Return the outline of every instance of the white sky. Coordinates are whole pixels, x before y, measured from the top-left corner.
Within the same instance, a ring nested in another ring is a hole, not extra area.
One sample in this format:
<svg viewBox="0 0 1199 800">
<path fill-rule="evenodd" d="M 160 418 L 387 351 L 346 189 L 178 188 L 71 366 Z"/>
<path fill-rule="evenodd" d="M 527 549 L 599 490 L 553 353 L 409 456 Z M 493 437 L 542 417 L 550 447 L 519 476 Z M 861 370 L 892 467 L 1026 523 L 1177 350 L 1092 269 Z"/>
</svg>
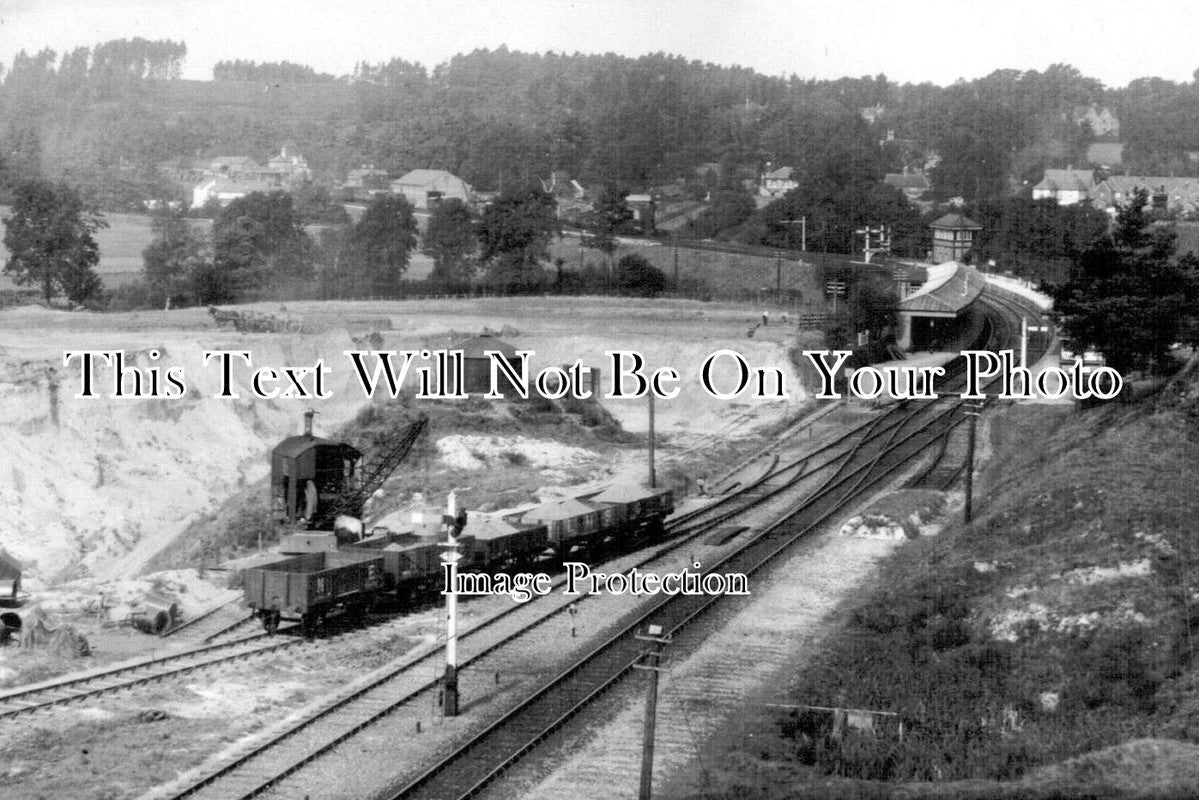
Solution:
<svg viewBox="0 0 1199 800">
<path fill-rule="evenodd" d="M 58 51 L 117 38 L 182 39 L 189 45 L 184 77 L 210 80 L 212 64 L 221 59 L 289 60 L 337 75 L 349 73 L 357 60 L 380 62 L 396 56 L 432 67 L 459 52 L 502 45 L 530 52 L 614 52 L 632 56 L 661 51 L 725 65 L 740 64 L 767 74 L 823 78 L 884 73 L 893 81 L 930 81 L 943 84 L 1005 68 L 1042 70 L 1055 61 L 1068 63 L 1111 86 L 1124 86 L 1130 79 L 1152 75 L 1188 83 L 1199 62 L 1199 1 L 1167 0 L 1145 3 L 1128 0 L 549 0 L 69 0 L 0 0 L 0 62 L 9 65 L 15 52 L 49 46 Z"/>
</svg>

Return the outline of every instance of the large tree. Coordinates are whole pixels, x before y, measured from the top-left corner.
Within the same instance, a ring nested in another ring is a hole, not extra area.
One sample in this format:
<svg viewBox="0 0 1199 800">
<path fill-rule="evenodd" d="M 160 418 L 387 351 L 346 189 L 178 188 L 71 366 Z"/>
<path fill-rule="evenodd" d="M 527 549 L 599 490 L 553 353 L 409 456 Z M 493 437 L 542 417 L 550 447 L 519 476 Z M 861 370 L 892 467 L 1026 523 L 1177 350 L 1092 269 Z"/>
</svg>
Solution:
<svg viewBox="0 0 1199 800">
<path fill-rule="evenodd" d="M 143 267 L 146 281 L 155 294 L 156 303 L 159 298 L 168 305 L 183 294 L 185 282 L 195 271 L 202 268 L 204 241 L 192 231 L 190 222 L 179 212 L 171 209 L 163 202 L 152 216 L 151 225 L 154 238 L 143 251 Z"/>
<path fill-rule="evenodd" d="M 593 204 L 590 216 L 589 230 L 582 241 L 583 246 L 598 250 L 610 260 L 616 248 L 616 237 L 635 216 L 627 203 L 628 190 L 619 190 L 607 188 L 602 191 Z"/>
<path fill-rule="evenodd" d="M 1118 210 L 1112 234 L 1099 240 L 1080 257 L 1068 282 L 1054 290 L 1057 311 L 1062 317 L 1066 332 L 1079 347 L 1094 346 L 1104 354 L 1109 365 L 1121 371 L 1163 368 L 1170 345 L 1194 328 L 1194 305 L 1199 296 L 1195 257 L 1175 258 L 1175 233 L 1172 225 L 1154 222 L 1146 209 L 1147 193 L 1140 191 Z"/>
<path fill-rule="evenodd" d="M 493 284 L 508 291 L 535 291 L 543 285 L 546 277 L 540 262 L 549 258 L 549 244 L 557 234 L 560 226 L 555 214 L 555 203 L 550 195 L 538 189 L 513 190 L 502 194 L 484 211 L 478 227 L 482 259 L 489 264 L 489 278 Z"/>
<path fill-rule="evenodd" d="M 374 199 L 350 233 L 347 244 L 347 254 L 343 261 L 346 267 L 352 294 L 360 296 L 385 296 L 397 293 L 401 279 L 409 264 L 410 253 L 417 246 L 417 226 L 412 206 L 401 196 L 384 195 Z"/>
<path fill-rule="evenodd" d="M 219 290 L 199 302 L 220 302 L 262 295 L 272 289 L 278 292 L 297 282 L 309 279 L 313 271 L 312 243 L 302 227 L 290 196 L 282 192 L 261 193 L 255 192 L 233 201 L 221 211 L 213 226 L 213 249 L 212 286 Z"/>
<path fill-rule="evenodd" d="M 65 184 L 56 184 L 43 180 L 31 180 L 20 184 L 15 188 L 12 212 L 4 221 L 6 228 L 4 243 L 10 254 L 4 269 L 19 284 L 39 285 L 47 304 L 60 292 L 72 303 L 81 304 L 98 293 L 103 285 L 94 268 L 99 263 L 100 251 L 93 234 L 108 225 L 103 216 L 86 206 L 76 191 Z"/>
<path fill-rule="evenodd" d="M 440 203 L 433 211 L 422 241 L 422 252 L 434 259 L 434 266 L 429 279 L 448 288 L 461 289 L 468 286 L 474 274 L 476 265 L 473 257 L 477 249 L 474 217 L 469 208 L 459 199 L 451 198 Z"/>
</svg>

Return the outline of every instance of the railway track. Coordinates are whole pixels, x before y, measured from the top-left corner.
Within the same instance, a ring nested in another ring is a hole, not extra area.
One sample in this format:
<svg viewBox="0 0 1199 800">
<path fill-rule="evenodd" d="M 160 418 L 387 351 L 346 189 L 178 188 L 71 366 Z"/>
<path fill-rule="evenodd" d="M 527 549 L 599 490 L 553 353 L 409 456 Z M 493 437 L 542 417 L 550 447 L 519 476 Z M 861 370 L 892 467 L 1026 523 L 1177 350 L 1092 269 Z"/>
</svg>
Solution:
<svg viewBox="0 0 1199 800">
<path fill-rule="evenodd" d="M 442 663 L 444 648 L 438 644 L 370 675 L 347 690 L 285 721 L 253 745 L 231 752 L 170 793 L 152 792 L 145 797 L 229 797 L 248 798 L 260 795 L 373 724 L 406 706 L 418 705 L 435 694 L 440 685 L 437 668 Z M 555 592 L 524 604 L 511 606 L 464 631 L 459 638 L 460 676 L 471 670 L 490 676 L 492 668 L 484 665 L 485 660 L 508 644 L 569 611 L 575 600 L 557 593 L 567 579 L 560 575 L 551 582 Z M 675 527 L 671 539 L 651 548 L 648 554 L 632 554 L 622 559 L 621 572 L 641 569 L 692 544 L 719 522 L 711 522 L 706 526 Z M 787 489 L 783 485 L 755 495 L 752 505 L 762 504 Z M 801 473 L 805 478 L 819 469 Z"/>
<path fill-rule="evenodd" d="M 304 644 L 305 640 L 294 636 L 271 639 L 263 632 L 224 642 L 210 644 L 184 651 L 130 661 L 81 674 L 77 673 L 9 691 L 0 694 L 0 719 L 17 716 L 158 682 L 214 666 L 240 661 Z"/>
<path fill-rule="evenodd" d="M 635 636 L 650 621 L 674 635 L 718 601 L 720 597 L 676 595 L 651 599 L 640 613 L 621 623 L 620 629 L 552 677 L 526 700 L 455 751 L 412 780 L 385 793 L 379 798 L 448 798 L 469 797 L 497 778 L 511 765 L 630 672 L 642 655 L 642 646 Z M 936 441 L 945 418 L 954 408 L 929 413 L 922 409 L 904 413 L 904 423 L 862 443 L 809 499 L 796 504 L 782 519 L 730 555 L 707 568 L 706 572 L 736 572 L 752 575 L 910 457 Z"/>
<path fill-rule="evenodd" d="M 835 470 L 811 496 L 815 498 L 793 509 L 792 521 L 823 503 L 833 503 L 826 513 L 802 529 L 801 535 L 848 502 L 861 489 L 876 482 L 895 464 L 941 441 L 934 468 L 948 450 L 948 437 L 960 419 L 960 402 L 948 401 L 949 409 L 931 413 L 932 403 L 910 410 L 906 402 L 858 426 L 827 445 L 777 467 L 738 493 L 671 521 L 669 528 L 675 539 L 635 566 L 640 566 L 684 546 L 716 526 L 743 513 L 826 469 Z M 441 647 L 435 647 L 401 663 L 384 668 L 342 694 L 292 720 L 250 750 L 236 753 L 180 790 L 164 795 L 156 791 L 147 796 L 170 797 L 214 796 L 247 798 L 260 795 L 389 715 L 436 690 L 438 681 L 417 677 L 422 669 L 439 662 Z M 478 637 L 462 669 L 472 668 L 509 643 L 564 612 L 571 604 L 565 601 L 522 620 L 516 613 L 534 607 L 533 603 L 515 606 L 465 632 L 462 639 Z M 1010 337 L 1010 324 L 989 324 L 987 348 L 997 350 L 1000 339 Z M 756 551 L 780 526 L 772 526 L 738 552 Z M 661 610 L 655 605 L 624 631 L 626 635 L 647 615 Z M 848 485 L 854 487 L 836 501 L 828 500 Z M 597 650 L 567 669 L 568 674 L 589 659 Z M 415 782 L 395 796 L 404 796 L 417 787 Z M 632 666 L 630 661 L 612 680 L 616 680 Z M 847 471 L 849 464 L 864 461 L 857 467 Z M 961 373 L 960 363 L 949 371 Z M 286 753 L 283 744 L 290 742 L 292 746 Z M 425 775 L 441 771 L 436 766 Z M 758 569 L 768 558 L 751 567 Z"/>
<path fill-rule="evenodd" d="M 674 635 L 716 603 L 719 597 L 671 596 L 654 603 L 615 634 L 549 680 L 529 698 L 420 775 L 377 796 L 381 798 L 465 798 L 476 794 L 593 700 L 619 682 L 643 656 L 636 634 L 650 621 Z M 751 574 L 770 562 L 912 456 L 940 442 L 935 466 L 948 449 L 948 437 L 960 422 L 961 399 L 943 398 L 910 411 L 904 403 L 870 423 L 867 432 L 832 476 L 807 501 L 796 505 L 784 519 L 708 570 L 723 569 Z M 1010 339 L 1010 323 L 999 319 L 989 325 L 987 343 L 990 350 Z M 882 421 L 897 414 L 902 421 L 888 426 Z M 961 363 L 946 372 L 960 377 Z"/>
<path fill-rule="evenodd" d="M 236 595 L 216 604 L 200 614 L 179 624 L 169 628 L 158 634 L 160 638 L 169 638 L 185 630 L 192 630 L 202 623 L 211 621 L 223 609 L 240 600 L 240 595 Z M 211 641 L 208 637 L 204 641 Z"/>
<path fill-rule="evenodd" d="M 933 403 L 916 405 L 904 403 L 852 429 L 837 440 L 775 469 L 741 492 L 670 522 L 675 539 L 635 565 L 640 567 L 686 545 L 726 521 L 827 470 L 832 471 L 804 501 L 789 508 L 786 520 L 813 514 L 823 505 L 829 506 L 801 530 L 800 536 L 835 512 L 898 464 L 942 439 L 961 403 L 950 400 L 945 408 Z M 252 748 L 230 754 L 200 771 L 204 774 L 167 795 L 155 791 L 146 797 L 253 797 L 261 795 L 403 707 L 420 702 L 437 689 L 436 664 L 440 663 L 441 647 L 435 647 L 373 674 L 356 686 L 280 726 Z M 535 603 L 515 606 L 465 632 L 460 641 L 475 640 L 460 667 L 460 676 L 480 671 L 485 658 L 563 612 L 572 604 L 568 600 L 534 610 Z M 632 623 L 572 664 L 555 681 L 574 684 L 569 677 L 632 632 L 648 615 L 662 612 L 668 600 L 637 613 Z M 772 556 L 753 564 L 753 557 L 769 542 L 778 552 L 778 542 L 770 537 L 781 527 L 776 524 L 727 557 L 756 570 Z M 628 671 L 634 659 L 618 649 L 614 664 L 621 667 L 596 689 L 597 693 Z M 404 797 L 447 768 L 444 761 L 395 795 Z M 586 692 L 569 706 L 575 710 L 595 695 Z M 988 344 L 993 344 L 999 333 L 989 325 Z M 553 730 L 569 713 L 543 730 Z M 726 559 L 709 567 L 709 571 L 730 562 Z M 694 614 L 684 613 L 680 620 L 694 618 Z M 528 748 L 521 748 L 505 765 Z M 479 778 L 487 783 L 494 775 Z M 463 757 L 461 751 L 448 760 Z"/>
</svg>

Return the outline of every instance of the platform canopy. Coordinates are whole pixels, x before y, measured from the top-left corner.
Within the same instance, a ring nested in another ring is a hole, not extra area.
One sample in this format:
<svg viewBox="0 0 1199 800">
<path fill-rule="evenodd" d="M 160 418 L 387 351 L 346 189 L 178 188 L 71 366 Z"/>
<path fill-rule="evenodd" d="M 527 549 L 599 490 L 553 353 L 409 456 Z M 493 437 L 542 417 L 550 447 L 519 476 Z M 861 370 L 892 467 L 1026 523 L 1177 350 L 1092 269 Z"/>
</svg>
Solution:
<svg viewBox="0 0 1199 800">
<path fill-rule="evenodd" d="M 928 278 L 920 288 L 899 302 L 898 310 L 901 315 L 911 315 L 941 317 L 956 317 L 975 301 L 985 286 L 985 278 L 976 270 L 959 262 L 953 261 L 927 268 Z"/>
</svg>

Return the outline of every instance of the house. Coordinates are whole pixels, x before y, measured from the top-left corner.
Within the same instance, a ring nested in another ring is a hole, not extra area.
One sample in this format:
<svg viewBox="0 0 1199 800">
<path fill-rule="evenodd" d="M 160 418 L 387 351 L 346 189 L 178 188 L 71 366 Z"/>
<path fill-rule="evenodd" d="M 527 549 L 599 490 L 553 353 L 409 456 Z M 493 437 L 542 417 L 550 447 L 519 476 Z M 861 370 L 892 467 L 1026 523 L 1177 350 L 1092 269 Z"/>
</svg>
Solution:
<svg viewBox="0 0 1199 800">
<path fill-rule="evenodd" d="M 224 176 L 232 178 L 249 177 L 258 177 L 264 168 L 248 156 L 219 156 L 210 160 L 205 173 L 209 176 Z"/>
<path fill-rule="evenodd" d="M 791 167 L 784 167 L 774 170 L 770 170 L 771 164 L 767 164 L 767 172 L 762 175 L 758 191 L 761 196 L 774 198 L 794 189 L 798 189 L 798 172 Z"/>
<path fill-rule="evenodd" d="M 1047 198 L 1055 200 L 1059 205 L 1070 205 L 1086 201 L 1095 187 L 1092 170 L 1076 170 L 1072 166 L 1065 169 L 1047 169 L 1042 180 L 1032 189 L 1032 196 L 1034 200 Z"/>
<path fill-rule="evenodd" d="M 1112 176 L 1100 183 L 1093 191 L 1091 201 L 1095 207 L 1114 216 L 1117 206 L 1128 202 L 1137 190 L 1142 189 L 1149 193 L 1149 205 L 1155 207 L 1184 214 L 1199 214 L 1199 178 L 1150 176 Z"/>
<path fill-rule="evenodd" d="M 350 170 L 342 187 L 342 193 L 352 199 L 369 199 L 375 195 L 388 193 L 390 189 L 389 175 L 386 170 L 377 169 L 373 165 L 364 165 L 358 169 Z"/>
<path fill-rule="evenodd" d="M 253 192 L 261 192 L 265 193 L 280 190 L 279 185 L 271 181 L 257 180 L 236 180 L 223 176 L 208 178 L 193 188 L 191 208 L 201 208 L 214 199 L 223 207 L 228 206 L 233 200 L 244 197 Z"/>
<path fill-rule="evenodd" d="M 1118 118 L 1111 109 L 1093 103 L 1089 105 L 1078 105 L 1073 108 L 1072 119 L 1075 125 L 1080 125 L 1084 122 L 1088 123 L 1093 134 L 1098 138 L 1118 139 L 1120 130 L 1120 123 Z"/>
<path fill-rule="evenodd" d="M 884 183 L 902 191 L 907 199 L 911 202 L 917 202 L 932 188 L 931 183 L 922 171 L 911 171 L 906 168 L 900 173 L 887 173 L 884 178 Z"/>
<path fill-rule="evenodd" d="M 260 173 L 259 178 L 269 180 L 277 180 L 281 185 L 289 187 L 311 182 L 313 177 L 311 169 L 302 154 L 289 154 L 286 146 L 283 146 L 280 153 L 270 158 L 266 167 Z"/>
<path fill-rule="evenodd" d="M 248 156 L 219 156 L 206 160 L 191 163 L 193 168 L 201 163 L 206 164 L 192 189 L 192 208 L 198 208 L 214 200 L 226 207 L 232 200 L 252 193 L 292 189 L 312 181 L 312 171 L 302 155 L 289 153 L 285 145 L 278 154 L 270 158 L 264 167 Z"/>
<path fill-rule="evenodd" d="M 578 181 L 571 178 L 568 172 L 561 170 L 554 170 L 548 179 L 539 179 L 545 192 L 560 200 L 564 199 L 583 200 L 586 195 L 586 190 Z"/>
<path fill-rule="evenodd" d="M 644 235 L 651 235 L 655 229 L 656 204 L 651 194 L 629 194 L 626 198 L 626 204 L 632 213 L 631 225 Z"/>
<path fill-rule="evenodd" d="M 416 169 L 391 182 L 390 187 L 392 193 L 406 198 L 413 207 L 419 210 L 430 210 L 443 200 L 455 198 L 469 205 L 474 203 L 474 189 L 463 180 L 444 170 Z"/>
<path fill-rule="evenodd" d="M 935 221 L 930 226 L 933 232 L 933 245 L 932 260 L 933 264 L 940 264 L 952 261 L 960 261 L 966 253 L 972 249 L 975 233 L 983 229 L 981 225 L 959 213 L 949 213 Z"/>
</svg>

